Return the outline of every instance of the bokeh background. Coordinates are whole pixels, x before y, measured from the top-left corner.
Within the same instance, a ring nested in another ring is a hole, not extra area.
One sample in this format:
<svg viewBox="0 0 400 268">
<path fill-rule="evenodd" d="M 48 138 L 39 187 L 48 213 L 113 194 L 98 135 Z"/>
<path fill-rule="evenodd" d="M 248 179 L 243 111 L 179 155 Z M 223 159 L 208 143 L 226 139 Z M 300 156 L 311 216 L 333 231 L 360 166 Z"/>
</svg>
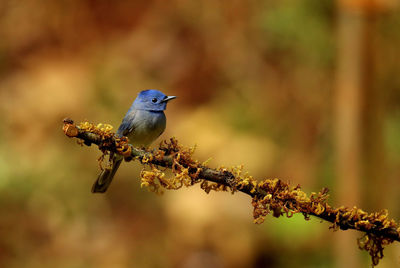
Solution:
<svg viewBox="0 0 400 268">
<path fill-rule="evenodd" d="M 196 157 L 203 162 L 211 157 L 210 166 L 233 166 L 242 164 L 256 178 L 281 178 L 312 192 L 327 186 L 331 191 L 331 203 L 335 205 L 359 206 L 369 211 L 388 209 L 393 218 L 400 220 L 399 192 L 400 180 L 400 16 L 398 0 L 354 1 L 313 0 L 183 1 L 30 0 L 1 0 L 0 5 L 0 267 L 368 267 L 369 255 L 358 250 L 355 239 L 362 234 L 350 231 L 331 232 L 327 224 L 314 219 L 306 223 L 300 215 L 289 219 L 268 217 L 263 225 L 253 225 L 250 198 L 241 194 L 215 193 L 205 194 L 198 186 L 164 193 L 161 197 L 140 188 L 139 174 L 141 167 L 136 163 L 122 165 L 108 193 L 95 196 L 89 192 L 99 170 L 97 162 L 100 152 L 94 147 L 80 147 L 62 134 L 62 118 L 108 123 L 116 127 L 140 90 L 154 87 L 179 98 L 169 103 L 167 129 L 157 142 L 173 136 L 188 147 L 197 144 Z M 400 266 L 400 246 L 391 245 L 379 267 Z"/>
</svg>

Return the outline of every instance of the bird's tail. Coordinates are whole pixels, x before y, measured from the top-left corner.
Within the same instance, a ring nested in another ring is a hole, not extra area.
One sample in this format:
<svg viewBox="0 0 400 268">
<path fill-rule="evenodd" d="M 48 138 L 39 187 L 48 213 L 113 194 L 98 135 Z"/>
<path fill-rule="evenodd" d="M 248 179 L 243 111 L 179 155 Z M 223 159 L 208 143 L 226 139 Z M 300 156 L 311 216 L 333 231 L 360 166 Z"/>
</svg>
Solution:
<svg viewBox="0 0 400 268">
<path fill-rule="evenodd" d="M 122 158 L 116 157 L 114 156 L 112 160 L 112 166 L 113 167 L 104 169 L 99 175 L 92 187 L 92 193 L 102 193 L 106 192 L 109 186 L 112 181 L 114 176 L 120 165 L 122 161 Z"/>
</svg>

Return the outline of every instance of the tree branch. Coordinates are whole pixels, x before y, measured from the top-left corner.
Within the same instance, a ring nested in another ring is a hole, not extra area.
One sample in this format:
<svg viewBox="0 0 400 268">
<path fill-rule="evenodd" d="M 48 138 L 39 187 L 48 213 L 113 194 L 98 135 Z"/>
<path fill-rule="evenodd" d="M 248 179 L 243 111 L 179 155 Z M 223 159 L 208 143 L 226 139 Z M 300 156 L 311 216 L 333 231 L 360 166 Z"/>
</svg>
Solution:
<svg viewBox="0 0 400 268">
<path fill-rule="evenodd" d="M 118 138 L 111 132 L 112 126 L 100 124 L 96 126 L 87 122 L 81 123 L 78 127 L 71 119 L 64 119 L 63 132 L 69 137 L 74 137 L 79 139 L 86 145 L 96 144 L 105 155 L 109 152 L 123 155 L 126 161 L 137 159 L 143 164 L 151 166 L 151 171 L 142 171 L 141 175 L 142 181 L 142 186 L 148 186 L 152 191 L 159 192 L 163 189 L 178 189 L 184 186 L 189 186 L 200 183 L 202 189 L 208 193 L 212 190 L 219 191 L 242 192 L 252 197 L 254 221 L 261 224 L 269 213 L 276 217 L 284 215 L 290 217 L 295 213 L 302 213 L 307 221 L 311 215 L 331 223 L 330 228 L 343 230 L 352 229 L 366 233 L 358 242 L 360 248 L 368 251 L 372 258 L 373 265 L 377 265 L 379 260 L 383 257 L 383 247 L 395 241 L 400 241 L 400 229 L 395 221 L 388 218 L 387 210 L 369 214 L 355 207 L 351 208 L 344 207 L 334 208 L 327 203 L 328 191 L 325 187 L 318 193 L 313 193 L 309 196 L 301 190 L 299 186 L 293 187 L 279 179 L 268 179 L 258 182 L 246 173 L 242 173 L 242 167 L 233 168 L 229 170 L 225 168 L 210 169 L 206 164 L 202 164 L 192 158 L 193 149 L 181 147 L 175 139 L 161 143 L 157 150 L 150 150 L 136 148 L 129 144 L 126 137 Z M 172 179 L 164 179 L 164 173 L 156 167 L 158 166 L 171 169 L 176 177 Z"/>
</svg>

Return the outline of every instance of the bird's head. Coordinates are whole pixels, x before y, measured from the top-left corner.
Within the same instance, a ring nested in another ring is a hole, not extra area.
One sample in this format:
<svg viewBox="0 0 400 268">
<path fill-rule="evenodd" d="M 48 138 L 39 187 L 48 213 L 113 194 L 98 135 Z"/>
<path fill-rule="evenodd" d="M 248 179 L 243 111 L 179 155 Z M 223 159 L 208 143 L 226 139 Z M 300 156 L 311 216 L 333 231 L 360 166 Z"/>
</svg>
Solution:
<svg viewBox="0 0 400 268">
<path fill-rule="evenodd" d="M 139 93 L 133 104 L 132 108 L 140 110 L 157 111 L 162 111 L 166 109 L 166 106 L 168 101 L 176 98 L 176 96 L 167 96 L 160 91 L 158 90 L 151 89 L 149 90 L 144 90 Z"/>
</svg>

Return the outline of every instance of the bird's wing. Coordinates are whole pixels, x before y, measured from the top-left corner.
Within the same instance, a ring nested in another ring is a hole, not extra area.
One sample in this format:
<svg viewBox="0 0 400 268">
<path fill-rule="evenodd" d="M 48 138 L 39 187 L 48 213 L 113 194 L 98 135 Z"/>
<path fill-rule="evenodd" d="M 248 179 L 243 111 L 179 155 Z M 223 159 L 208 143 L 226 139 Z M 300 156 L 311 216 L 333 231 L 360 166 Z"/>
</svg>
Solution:
<svg viewBox="0 0 400 268">
<path fill-rule="evenodd" d="M 134 131 L 135 126 L 134 122 L 136 113 L 133 109 L 132 111 L 128 111 L 124 118 L 123 119 L 117 131 L 117 135 L 122 136 L 126 136 L 133 131 Z"/>
</svg>

